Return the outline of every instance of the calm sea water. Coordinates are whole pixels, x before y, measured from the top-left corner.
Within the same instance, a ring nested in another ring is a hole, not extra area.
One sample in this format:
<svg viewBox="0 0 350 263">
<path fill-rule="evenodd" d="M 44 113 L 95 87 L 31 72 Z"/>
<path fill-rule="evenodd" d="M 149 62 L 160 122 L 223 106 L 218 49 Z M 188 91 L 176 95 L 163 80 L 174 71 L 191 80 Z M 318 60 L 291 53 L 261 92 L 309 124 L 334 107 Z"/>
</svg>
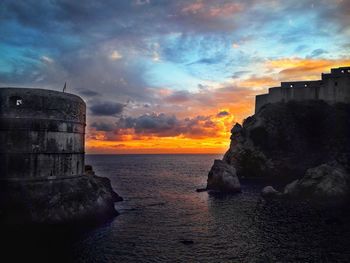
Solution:
<svg viewBox="0 0 350 263">
<path fill-rule="evenodd" d="M 64 233 L 58 238 L 55 234 L 46 236 L 44 242 L 35 243 L 26 240 L 19 246 L 20 238 L 15 238 L 16 252 L 25 256 L 29 253 L 42 256 L 45 262 L 53 262 L 56 258 L 60 262 L 119 262 L 350 262 L 350 223 L 347 211 L 331 211 L 323 212 L 304 205 L 259 202 L 259 194 L 263 183 L 244 183 L 242 194 L 227 196 L 210 195 L 206 192 L 196 193 L 195 188 L 205 187 L 208 172 L 215 158 L 222 158 L 215 155 L 142 155 L 98 156 L 88 155 L 85 162 L 91 164 L 98 175 L 110 178 L 114 189 L 126 200 L 116 204 L 119 216 L 101 226 L 89 230 L 80 235 L 73 237 Z"/>
<path fill-rule="evenodd" d="M 259 195 L 262 185 L 249 183 L 244 186 L 242 194 L 230 196 L 211 196 L 207 192 L 197 193 L 194 189 L 206 186 L 207 174 L 215 158 L 222 157 L 213 155 L 128 155 L 124 156 L 87 156 L 87 163 L 92 164 L 97 174 L 111 179 L 114 188 L 126 201 L 115 204 L 120 215 L 105 225 L 91 231 L 73 245 L 74 259 L 80 262 L 350 262 L 350 224 L 347 216 L 339 211 L 327 212 L 318 211 L 306 206 L 301 206 L 259 202 Z"/>
</svg>

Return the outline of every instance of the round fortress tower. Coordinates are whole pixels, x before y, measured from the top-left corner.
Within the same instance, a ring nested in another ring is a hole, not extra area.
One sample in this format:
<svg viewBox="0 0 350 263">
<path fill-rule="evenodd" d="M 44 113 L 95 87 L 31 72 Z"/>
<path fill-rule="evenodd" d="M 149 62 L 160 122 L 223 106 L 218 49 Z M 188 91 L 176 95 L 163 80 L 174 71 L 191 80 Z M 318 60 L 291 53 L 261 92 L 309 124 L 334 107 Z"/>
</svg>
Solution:
<svg viewBox="0 0 350 263">
<path fill-rule="evenodd" d="M 86 115 L 86 106 L 84 101 L 78 96 L 71 94 L 49 90 L 20 88 L 0 88 L 0 180 L 28 180 L 59 179 L 82 176 L 84 171 L 84 142 Z"/>
</svg>

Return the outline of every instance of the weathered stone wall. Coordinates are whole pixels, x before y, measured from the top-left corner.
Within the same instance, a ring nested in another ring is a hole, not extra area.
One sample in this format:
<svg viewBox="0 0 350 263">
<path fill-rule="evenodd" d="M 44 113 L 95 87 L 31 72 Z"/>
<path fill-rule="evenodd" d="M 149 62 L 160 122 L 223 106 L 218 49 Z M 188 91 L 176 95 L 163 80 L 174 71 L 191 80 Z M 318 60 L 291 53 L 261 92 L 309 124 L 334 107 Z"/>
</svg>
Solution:
<svg viewBox="0 0 350 263">
<path fill-rule="evenodd" d="M 79 176 L 84 173 L 84 139 L 86 106 L 83 100 L 79 97 L 71 94 L 49 90 L 17 88 L 0 88 L 0 179 L 14 180 L 35 179 L 50 179 Z"/>
<path fill-rule="evenodd" d="M 256 113 L 265 105 L 269 103 L 286 102 L 293 100 L 297 101 L 312 100 L 316 100 L 320 99 L 332 104 L 338 102 L 350 103 L 350 67 L 341 67 L 343 68 L 332 69 L 330 74 L 322 74 L 322 80 L 314 81 L 281 82 L 281 87 L 270 88 L 268 94 L 264 94 L 256 96 L 256 104 L 255 111 Z"/>
<path fill-rule="evenodd" d="M 258 112 L 262 106 L 263 106 L 269 103 L 269 94 L 260 94 L 262 95 L 258 95 L 256 96 L 255 107 L 255 112 Z"/>
</svg>

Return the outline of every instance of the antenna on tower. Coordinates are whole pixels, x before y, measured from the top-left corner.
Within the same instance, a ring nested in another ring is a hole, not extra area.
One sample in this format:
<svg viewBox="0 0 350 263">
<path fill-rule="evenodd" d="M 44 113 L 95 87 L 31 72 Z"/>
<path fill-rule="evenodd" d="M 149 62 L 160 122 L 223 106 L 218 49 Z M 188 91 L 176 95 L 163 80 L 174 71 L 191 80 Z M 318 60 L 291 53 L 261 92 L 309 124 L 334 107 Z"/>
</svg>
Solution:
<svg viewBox="0 0 350 263">
<path fill-rule="evenodd" d="M 63 88 L 63 94 L 66 90 L 66 81 Z"/>
</svg>

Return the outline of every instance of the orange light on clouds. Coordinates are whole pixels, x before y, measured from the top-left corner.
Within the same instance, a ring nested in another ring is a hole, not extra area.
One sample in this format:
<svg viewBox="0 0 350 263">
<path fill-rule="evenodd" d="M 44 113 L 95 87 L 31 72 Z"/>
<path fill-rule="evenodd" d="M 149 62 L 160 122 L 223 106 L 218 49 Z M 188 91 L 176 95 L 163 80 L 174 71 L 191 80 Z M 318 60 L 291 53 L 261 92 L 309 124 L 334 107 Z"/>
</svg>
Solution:
<svg viewBox="0 0 350 263">
<path fill-rule="evenodd" d="M 200 120 L 197 124 L 200 128 L 199 132 L 194 133 L 180 134 L 176 136 L 165 136 L 149 134 L 150 135 L 141 135 L 131 131 L 130 134 L 119 136 L 118 140 L 108 139 L 106 132 L 94 132 L 87 137 L 86 148 L 88 153 L 113 154 L 118 154 L 122 153 L 126 154 L 151 153 L 223 153 L 226 151 L 229 144 L 230 131 L 235 119 L 233 115 L 229 113 L 227 109 L 223 109 L 219 112 L 226 112 L 224 116 L 214 115 L 207 119 Z M 194 131 L 197 131 L 195 127 Z"/>
<path fill-rule="evenodd" d="M 342 59 L 338 60 L 334 59 L 310 59 L 294 58 L 289 59 L 281 59 L 268 61 L 266 64 L 266 67 L 271 70 L 278 73 L 280 76 L 280 78 L 284 78 L 286 81 L 294 79 L 295 80 L 304 80 L 311 79 L 309 80 L 320 79 L 321 72 L 327 72 L 332 68 L 346 66 L 350 65 L 350 59 Z"/>
<path fill-rule="evenodd" d="M 235 122 L 242 123 L 244 119 L 253 114 L 254 110 L 255 95 L 264 93 L 268 87 L 279 86 L 281 81 L 300 80 L 308 80 L 321 79 L 321 72 L 329 72 L 330 68 L 350 65 L 350 60 L 314 59 L 293 58 L 289 59 L 279 59 L 266 61 L 259 67 L 266 71 L 240 79 L 229 79 L 224 83 L 213 83 L 213 87 L 195 92 L 186 92 L 180 93 L 164 88 L 155 91 L 158 99 L 166 101 L 165 105 L 159 105 L 157 110 L 172 115 L 176 113 L 177 118 L 186 124 L 186 117 L 196 121 L 194 126 L 184 133 L 169 135 L 165 133 L 136 133 L 134 129 L 125 129 L 119 132 L 117 137 L 112 133 L 97 131 L 90 131 L 87 137 L 86 146 L 88 153 L 116 154 L 142 154 L 169 153 L 223 153 L 228 149 L 230 142 L 230 130 Z"/>
</svg>

